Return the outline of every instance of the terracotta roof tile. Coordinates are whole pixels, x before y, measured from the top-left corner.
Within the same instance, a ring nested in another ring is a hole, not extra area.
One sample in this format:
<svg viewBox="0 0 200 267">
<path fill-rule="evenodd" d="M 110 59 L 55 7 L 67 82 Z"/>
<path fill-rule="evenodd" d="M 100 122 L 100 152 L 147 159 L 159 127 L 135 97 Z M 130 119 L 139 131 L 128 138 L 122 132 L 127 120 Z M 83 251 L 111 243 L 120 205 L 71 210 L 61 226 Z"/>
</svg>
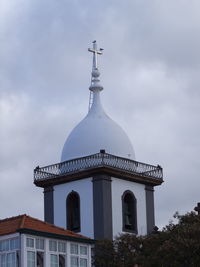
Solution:
<svg viewBox="0 0 200 267">
<path fill-rule="evenodd" d="M 3 235 L 14 233 L 16 232 L 19 227 L 20 229 L 21 222 L 23 217 L 27 215 L 19 215 L 19 216 L 8 218 L 1 220 L 0 221 L 0 236 Z"/>
<path fill-rule="evenodd" d="M 9 234 L 17 232 L 21 229 L 26 229 L 43 232 L 70 237 L 72 237 L 84 239 L 91 240 L 91 239 L 81 235 L 65 229 L 54 225 L 29 216 L 25 214 L 1 220 L 0 221 L 0 236 Z"/>
</svg>

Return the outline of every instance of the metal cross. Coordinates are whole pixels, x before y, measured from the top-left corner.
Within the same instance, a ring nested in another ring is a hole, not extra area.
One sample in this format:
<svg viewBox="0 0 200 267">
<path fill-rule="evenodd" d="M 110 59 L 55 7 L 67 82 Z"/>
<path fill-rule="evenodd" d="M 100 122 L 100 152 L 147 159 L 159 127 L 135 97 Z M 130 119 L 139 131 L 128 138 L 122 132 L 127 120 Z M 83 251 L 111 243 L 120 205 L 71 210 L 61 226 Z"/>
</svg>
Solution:
<svg viewBox="0 0 200 267">
<path fill-rule="evenodd" d="M 193 209 L 198 212 L 198 215 L 200 215 L 200 203 L 197 203 L 197 206 Z"/>
<path fill-rule="evenodd" d="M 101 47 L 98 51 L 97 46 L 96 40 L 94 41 L 93 42 L 93 48 L 91 49 L 92 48 L 88 48 L 88 51 L 93 53 L 93 69 L 97 69 L 98 68 L 97 61 L 97 55 L 101 55 L 103 50 Z"/>
</svg>

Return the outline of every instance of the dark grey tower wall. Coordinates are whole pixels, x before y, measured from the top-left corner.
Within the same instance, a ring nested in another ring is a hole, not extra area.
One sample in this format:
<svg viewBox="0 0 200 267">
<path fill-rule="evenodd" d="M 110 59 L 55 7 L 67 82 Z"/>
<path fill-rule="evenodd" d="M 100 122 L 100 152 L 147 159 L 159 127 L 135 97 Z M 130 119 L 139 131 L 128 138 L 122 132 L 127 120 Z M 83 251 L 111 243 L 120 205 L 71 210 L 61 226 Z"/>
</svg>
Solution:
<svg viewBox="0 0 200 267">
<path fill-rule="evenodd" d="M 154 225 L 155 227 L 155 222 L 154 205 L 154 190 L 153 186 L 147 186 L 145 187 L 146 193 L 146 210 L 147 226 L 147 234 L 150 234 L 152 232 Z"/>
<path fill-rule="evenodd" d="M 94 239 L 113 239 L 112 218 L 112 205 L 111 184 L 111 177 L 107 175 L 97 175 L 93 177 L 93 205 L 94 233 Z"/>
<path fill-rule="evenodd" d="M 51 187 L 44 188 L 44 193 L 43 191 L 44 195 L 44 221 L 52 224 L 54 223 L 54 199 L 53 194 L 54 190 L 52 185 Z"/>
</svg>

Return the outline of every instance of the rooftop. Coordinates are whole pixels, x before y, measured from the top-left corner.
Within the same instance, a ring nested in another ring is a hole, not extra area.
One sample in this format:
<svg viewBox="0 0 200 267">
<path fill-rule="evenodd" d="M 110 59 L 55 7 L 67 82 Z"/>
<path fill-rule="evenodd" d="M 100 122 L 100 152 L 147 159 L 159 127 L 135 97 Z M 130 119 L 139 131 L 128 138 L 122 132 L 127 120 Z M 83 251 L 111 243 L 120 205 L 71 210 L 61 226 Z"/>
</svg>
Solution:
<svg viewBox="0 0 200 267">
<path fill-rule="evenodd" d="M 40 220 L 29 216 L 25 214 L 21 215 L 20 215 L 13 217 L 8 218 L 1 220 L 0 221 L 0 236 L 14 233 L 19 232 L 33 234 L 43 236 L 48 236 L 54 238 L 66 239 L 79 241 L 85 241 L 85 243 L 89 243 L 93 241 L 90 239 L 84 236 L 54 225 Z"/>
</svg>

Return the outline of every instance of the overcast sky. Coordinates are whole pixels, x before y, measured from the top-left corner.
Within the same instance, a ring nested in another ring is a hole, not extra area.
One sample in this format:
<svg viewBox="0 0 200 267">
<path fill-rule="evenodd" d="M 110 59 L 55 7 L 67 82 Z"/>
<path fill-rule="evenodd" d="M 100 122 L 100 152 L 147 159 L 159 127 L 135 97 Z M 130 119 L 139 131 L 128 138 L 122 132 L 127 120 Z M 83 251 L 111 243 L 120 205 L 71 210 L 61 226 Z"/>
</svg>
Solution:
<svg viewBox="0 0 200 267">
<path fill-rule="evenodd" d="M 43 191 L 33 185 L 33 169 L 38 165 L 43 166 L 59 162 L 65 140 L 72 129 L 87 113 L 89 97 L 89 90 L 92 56 L 87 50 L 93 40 L 97 40 L 100 47 L 104 48 L 104 54 L 100 59 L 101 81 L 103 85 L 102 100 L 104 107 L 108 114 L 123 127 L 132 141 L 138 161 L 163 166 L 165 183 L 155 189 L 156 225 L 162 226 L 168 223 L 175 211 L 182 213 L 192 210 L 200 198 L 200 158 L 200 125 L 199 121 L 200 109 L 200 0 L 170 0 L 166 1 L 154 0 L 108 0 L 95 1 L 83 0 L 1 0 L 0 5 L 0 219 L 24 213 L 43 219 Z"/>
</svg>

